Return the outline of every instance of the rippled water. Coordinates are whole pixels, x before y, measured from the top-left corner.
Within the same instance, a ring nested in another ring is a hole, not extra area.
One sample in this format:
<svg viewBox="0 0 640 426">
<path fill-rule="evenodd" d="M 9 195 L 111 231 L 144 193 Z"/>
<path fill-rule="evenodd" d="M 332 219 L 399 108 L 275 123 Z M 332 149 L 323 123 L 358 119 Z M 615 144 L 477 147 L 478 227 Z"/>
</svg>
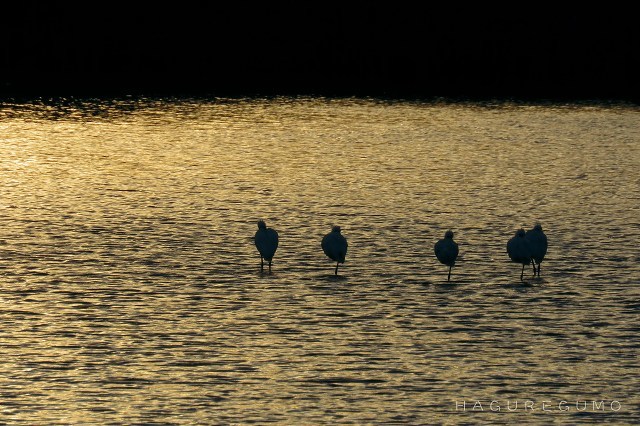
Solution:
<svg viewBox="0 0 640 426">
<path fill-rule="evenodd" d="M 18 424 L 286 424 L 579 423 L 640 422 L 640 265 L 640 109 L 631 106 L 462 104 L 282 98 L 267 100 L 139 100 L 0 104 L 0 344 L 0 421 Z M 529 228 L 539 220 L 551 241 L 540 279 L 519 280 L 520 266 L 508 261 L 505 245 L 519 227 Z M 252 238 L 259 218 L 279 231 L 280 243 L 272 274 L 262 274 Z M 350 244 L 347 259 L 337 278 L 319 243 L 334 223 L 340 225 Z M 462 253 L 448 284 L 446 267 L 436 261 L 432 246 L 450 227 Z"/>
</svg>

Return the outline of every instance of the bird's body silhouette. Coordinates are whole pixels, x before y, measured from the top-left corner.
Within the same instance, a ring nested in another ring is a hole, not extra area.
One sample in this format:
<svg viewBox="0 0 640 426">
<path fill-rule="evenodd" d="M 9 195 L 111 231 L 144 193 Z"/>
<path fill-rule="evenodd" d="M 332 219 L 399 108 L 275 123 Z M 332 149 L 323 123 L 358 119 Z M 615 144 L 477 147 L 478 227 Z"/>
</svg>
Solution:
<svg viewBox="0 0 640 426">
<path fill-rule="evenodd" d="M 443 264 L 449 266 L 449 270 L 448 277 L 447 281 L 450 281 L 451 271 L 452 267 L 454 266 L 459 252 L 458 245 L 453 239 L 453 232 L 449 230 L 445 234 L 444 238 L 440 240 L 435 244 L 434 248 L 435 254 L 438 260 Z"/>
<path fill-rule="evenodd" d="M 528 242 L 525 237 L 525 233 L 524 229 L 519 229 L 516 233 L 514 237 L 509 240 L 507 244 L 507 251 L 509 256 L 512 261 L 523 265 L 520 279 L 523 280 L 524 268 L 531 263 L 531 251 Z"/>
<path fill-rule="evenodd" d="M 265 221 L 260 220 L 258 223 L 258 230 L 255 235 L 255 244 L 261 256 L 261 272 L 264 268 L 265 259 L 268 263 L 269 273 L 271 271 L 272 260 L 278 247 L 279 239 L 278 232 L 271 228 L 267 228 Z"/>
<path fill-rule="evenodd" d="M 336 262 L 335 275 L 338 273 L 338 267 L 340 263 L 344 263 L 347 251 L 348 245 L 346 238 L 341 233 L 341 228 L 338 226 L 334 226 L 331 232 L 324 236 L 321 243 L 321 246 L 324 252 L 328 257 Z"/>
<path fill-rule="evenodd" d="M 528 243 L 532 259 L 534 273 L 534 277 L 536 274 L 536 263 L 537 265 L 537 275 L 540 276 L 540 264 L 546 255 L 548 244 L 547 238 L 540 224 L 536 224 L 533 229 L 529 230 L 525 233 L 525 238 Z"/>
</svg>

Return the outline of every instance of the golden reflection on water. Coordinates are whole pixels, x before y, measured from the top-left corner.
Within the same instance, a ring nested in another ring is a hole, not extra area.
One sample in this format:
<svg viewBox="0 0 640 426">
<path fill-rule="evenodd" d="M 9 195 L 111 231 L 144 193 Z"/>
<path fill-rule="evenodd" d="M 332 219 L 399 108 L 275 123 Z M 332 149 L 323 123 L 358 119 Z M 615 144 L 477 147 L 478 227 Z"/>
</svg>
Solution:
<svg viewBox="0 0 640 426">
<path fill-rule="evenodd" d="M 640 159 L 638 109 L 624 106 L 563 106 L 479 105 L 284 98 L 268 100 L 73 102 L 0 106 L 0 262 L 1 294 L 3 421 L 28 424 L 145 423 L 415 423 L 586 421 L 638 421 L 638 322 Z M 621 400 L 623 409 L 615 413 L 456 413 L 456 400 L 572 400 Z M 550 239 L 550 250 L 542 266 L 542 279 L 519 283 L 519 268 L 508 262 L 504 246 L 515 230 L 540 221 Z M 252 240 L 258 218 L 278 230 L 281 240 L 271 275 L 259 273 L 259 259 Z M 337 223 L 349 241 L 349 255 L 338 279 L 320 248 L 320 239 Z M 433 245 L 451 227 L 462 254 L 448 285 L 445 270 L 433 257 Z"/>
</svg>

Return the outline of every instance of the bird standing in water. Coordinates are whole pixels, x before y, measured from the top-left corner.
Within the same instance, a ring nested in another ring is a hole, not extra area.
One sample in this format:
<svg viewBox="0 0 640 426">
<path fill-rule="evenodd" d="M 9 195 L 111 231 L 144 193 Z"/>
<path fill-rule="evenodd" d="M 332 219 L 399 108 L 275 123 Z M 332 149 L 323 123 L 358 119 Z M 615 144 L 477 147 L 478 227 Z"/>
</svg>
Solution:
<svg viewBox="0 0 640 426">
<path fill-rule="evenodd" d="M 515 236 L 508 241 L 507 246 L 507 251 L 510 258 L 513 262 L 520 263 L 523 265 L 520 279 L 523 280 L 524 268 L 531 263 L 531 251 L 529 247 L 529 244 L 525 237 L 525 231 L 521 228 L 516 232 Z"/>
<path fill-rule="evenodd" d="M 541 224 L 537 223 L 532 230 L 528 230 L 525 234 L 525 238 L 528 243 L 531 254 L 534 273 L 534 277 L 536 274 L 536 263 L 537 265 L 537 276 L 540 277 L 540 264 L 543 260 L 546 254 L 548 245 L 547 238 L 542 229 Z"/>
<path fill-rule="evenodd" d="M 255 235 L 255 244 L 261 256 L 261 271 L 263 271 L 265 259 L 268 263 L 269 272 L 271 272 L 271 268 L 273 256 L 274 256 L 278 246 L 279 239 L 277 231 L 271 228 L 267 228 L 266 223 L 261 219 L 258 223 L 258 230 Z"/>
<path fill-rule="evenodd" d="M 342 235 L 340 226 L 333 226 L 332 231 L 323 237 L 321 244 L 321 246 L 325 254 L 331 259 L 337 262 L 335 270 L 335 276 L 338 272 L 338 267 L 340 263 L 344 264 L 348 246 L 346 238 Z"/>
<path fill-rule="evenodd" d="M 449 266 L 449 271 L 447 281 L 450 281 L 451 271 L 452 267 L 454 266 L 459 252 L 458 245 L 453 239 L 454 234 L 451 230 L 447 230 L 445 234 L 443 239 L 439 240 L 434 247 L 435 254 L 438 260 L 443 264 Z"/>
</svg>

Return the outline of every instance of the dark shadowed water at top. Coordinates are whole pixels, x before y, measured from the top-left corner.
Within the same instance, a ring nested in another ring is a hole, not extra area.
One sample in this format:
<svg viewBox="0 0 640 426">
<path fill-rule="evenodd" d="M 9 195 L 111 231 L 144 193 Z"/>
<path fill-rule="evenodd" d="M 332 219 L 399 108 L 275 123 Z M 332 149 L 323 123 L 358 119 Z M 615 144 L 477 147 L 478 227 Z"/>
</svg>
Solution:
<svg viewBox="0 0 640 426">
<path fill-rule="evenodd" d="M 461 104 L 282 98 L 266 100 L 141 100 L 0 104 L 0 356 L 0 421 L 15 424 L 285 424 L 628 423 L 640 423 L 640 247 L 640 110 L 630 105 L 584 105 Z M 550 241 L 539 279 L 527 268 L 521 283 L 519 265 L 509 262 L 505 245 L 519 227 L 529 228 L 540 221 Z M 261 274 L 253 236 L 260 218 L 281 234 L 272 274 Z M 350 242 L 346 262 L 334 277 L 334 263 L 323 255 L 319 242 L 335 223 Z M 450 283 L 446 282 L 447 267 L 436 262 L 432 246 L 451 228 L 461 249 Z"/>
</svg>

